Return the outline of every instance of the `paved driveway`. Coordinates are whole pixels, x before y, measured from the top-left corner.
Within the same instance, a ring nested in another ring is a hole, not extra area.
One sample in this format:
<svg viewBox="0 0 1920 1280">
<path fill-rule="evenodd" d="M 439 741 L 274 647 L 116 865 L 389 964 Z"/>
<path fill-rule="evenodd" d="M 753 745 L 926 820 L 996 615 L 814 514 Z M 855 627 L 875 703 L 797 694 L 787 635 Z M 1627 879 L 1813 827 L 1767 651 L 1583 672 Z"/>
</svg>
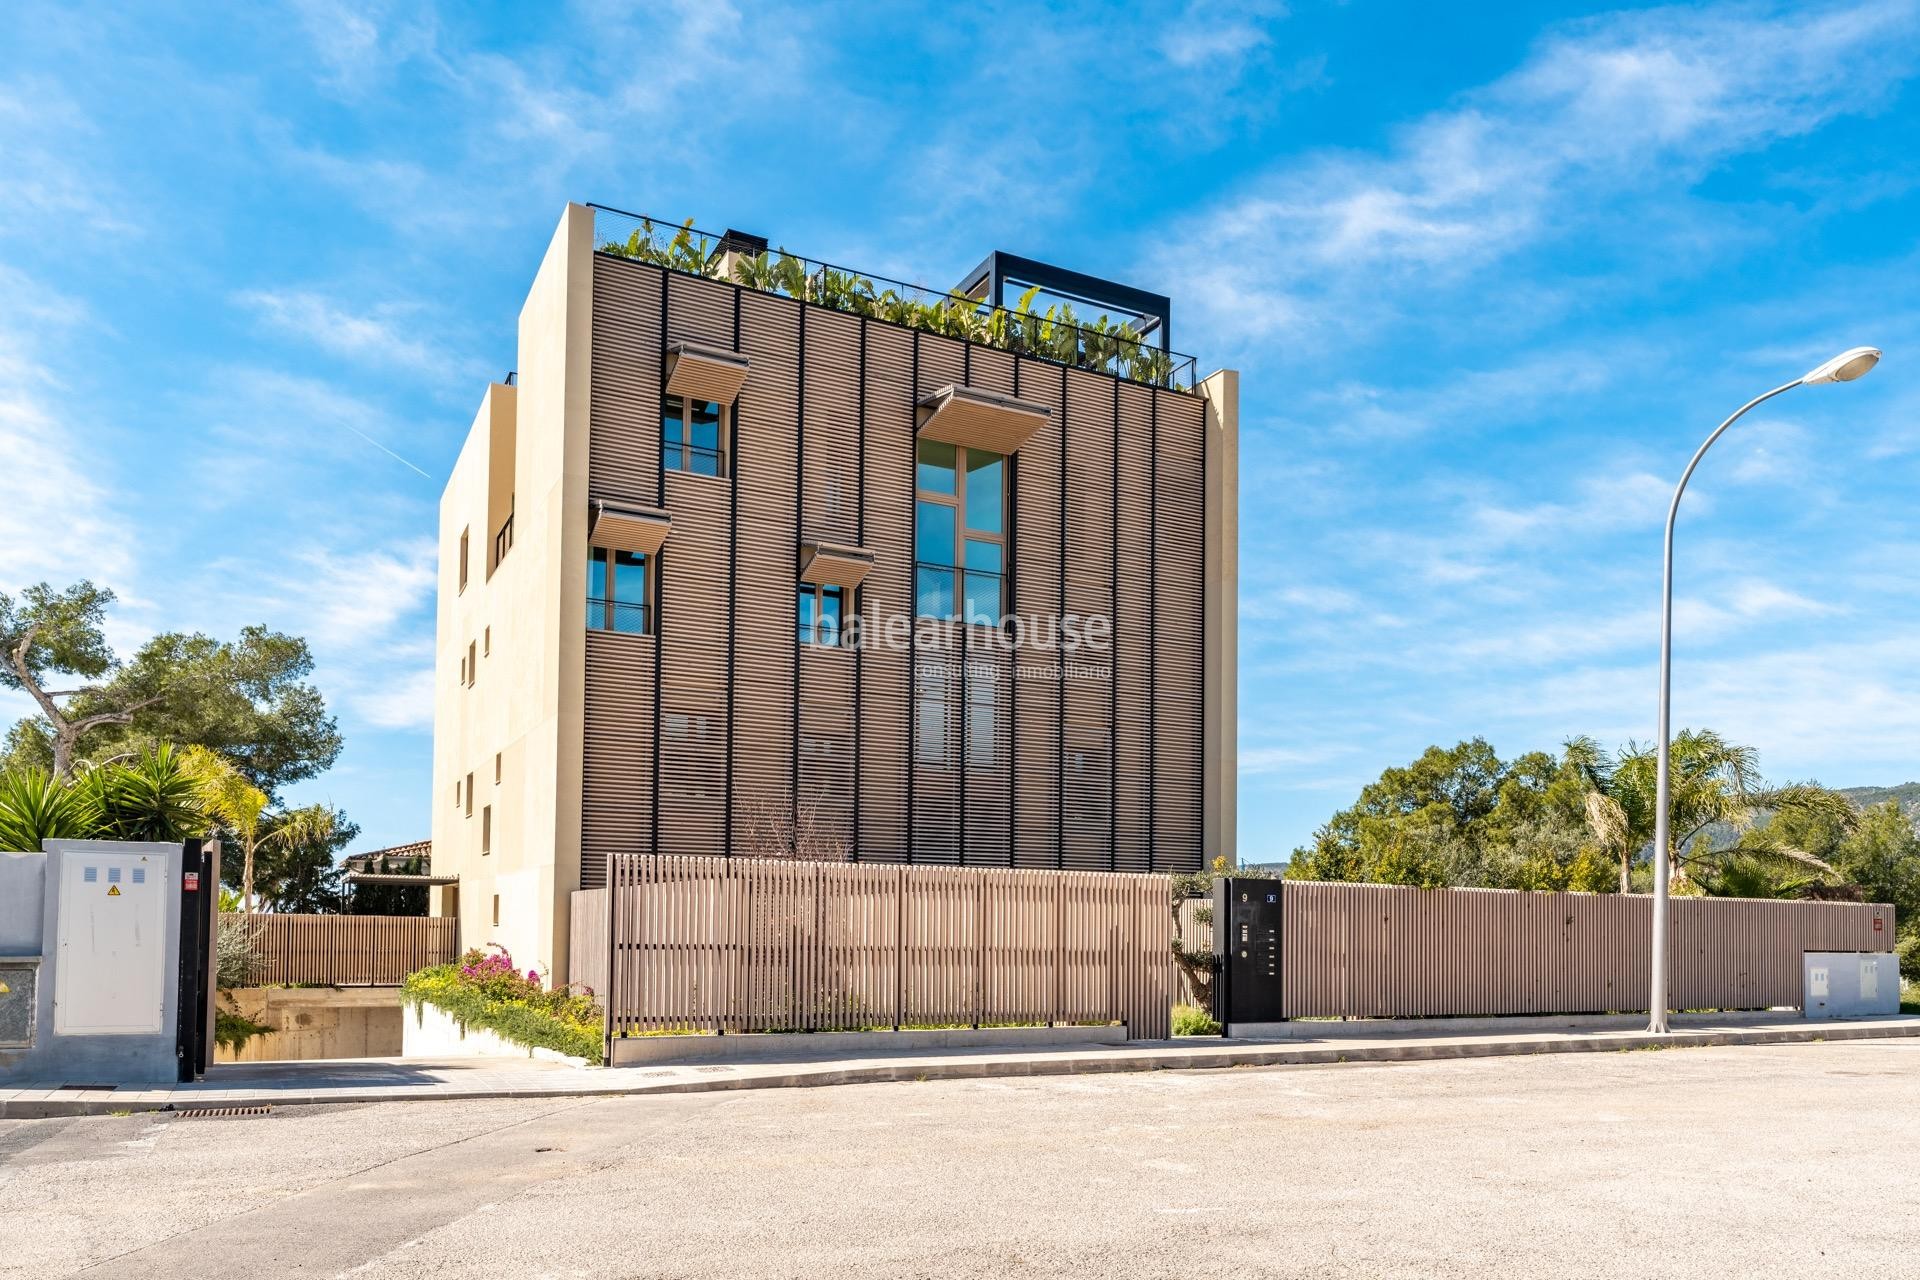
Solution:
<svg viewBox="0 0 1920 1280">
<path fill-rule="evenodd" d="M 0 1122 L 0 1276 L 402 1276 L 1152 1276 L 1911 1275 L 1920 1264 L 1920 1043 L 1912 1040 L 1392 1064 L 884 1085 L 658 1097 L 283 1108 L 266 1118 L 120 1118 Z"/>
</svg>

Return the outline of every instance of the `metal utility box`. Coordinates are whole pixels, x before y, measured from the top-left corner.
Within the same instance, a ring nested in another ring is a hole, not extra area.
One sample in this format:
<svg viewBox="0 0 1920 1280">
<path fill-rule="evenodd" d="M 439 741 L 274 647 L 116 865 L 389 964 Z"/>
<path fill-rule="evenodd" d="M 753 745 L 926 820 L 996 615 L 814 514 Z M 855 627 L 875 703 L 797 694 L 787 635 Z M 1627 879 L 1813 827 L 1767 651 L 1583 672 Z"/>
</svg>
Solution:
<svg viewBox="0 0 1920 1280">
<path fill-rule="evenodd" d="M 58 865 L 62 908 L 58 916 L 55 1009 L 55 1032 L 61 1035 L 156 1035 L 167 1029 L 166 1012 L 170 972 L 176 960 L 167 920 L 177 853 L 122 852 L 88 848 L 68 850 Z"/>
<path fill-rule="evenodd" d="M 1224 1025 L 1227 1034 L 1252 1033 L 1252 1025 L 1284 1021 L 1282 973 L 1282 882 L 1274 879 L 1222 878 L 1215 882 L 1216 1019 Z"/>
<path fill-rule="evenodd" d="M 1804 952 L 1803 957 L 1803 1013 L 1808 1018 L 1838 1018 L 1888 1016 L 1899 1014 L 1900 980 L 1897 955 L 1890 952 Z"/>
</svg>

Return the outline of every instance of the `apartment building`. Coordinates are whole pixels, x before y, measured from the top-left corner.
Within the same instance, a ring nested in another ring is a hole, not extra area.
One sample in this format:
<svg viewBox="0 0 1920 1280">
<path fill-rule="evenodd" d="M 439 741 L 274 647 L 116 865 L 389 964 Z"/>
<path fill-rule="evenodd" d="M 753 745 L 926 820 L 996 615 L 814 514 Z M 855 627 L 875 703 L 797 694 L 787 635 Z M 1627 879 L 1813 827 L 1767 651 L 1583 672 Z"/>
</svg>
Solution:
<svg viewBox="0 0 1920 1280">
<path fill-rule="evenodd" d="M 520 313 L 517 374 L 489 388 L 441 501 L 432 870 L 460 877 L 435 908 L 460 914 L 464 939 L 500 941 L 520 962 L 565 970 L 570 892 L 602 883 L 613 852 L 722 853 L 983 865 L 1179 871 L 1234 852 L 1237 374 L 1205 376 L 1169 349 L 1165 298 L 999 253 L 951 294 L 893 284 L 775 251 L 753 236 L 702 237 L 592 206 L 568 206 Z M 1073 301 L 1122 320 L 1069 320 Z"/>
</svg>

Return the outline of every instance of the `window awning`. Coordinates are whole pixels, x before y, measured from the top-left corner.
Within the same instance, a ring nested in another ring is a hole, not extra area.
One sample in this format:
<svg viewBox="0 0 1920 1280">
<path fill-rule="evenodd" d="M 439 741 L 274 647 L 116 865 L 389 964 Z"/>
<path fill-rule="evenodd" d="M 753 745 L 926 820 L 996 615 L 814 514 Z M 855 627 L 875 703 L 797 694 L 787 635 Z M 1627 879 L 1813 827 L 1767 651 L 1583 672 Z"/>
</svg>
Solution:
<svg viewBox="0 0 1920 1280">
<path fill-rule="evenodd" d="M 589 541 L 593 546 L 651 556 L 658 551 L 672 530 L 671 514 L 658 508 L 619 504 L 594 499 L 590 509 Z"/>
<path fill-rule="evenodd" d="M 750 365 L 748 357 L 735 351 L 686 342 L 671 344 L 667 351 L 667 394 L 726 405 L 736 398 L 748 374 Z"/>
<path fill-rule="evenodd" d="M 919 401 L 919 435 L 924 438 L 1005 454 L 1014 453 L 1050 420 L 1050 407 L 991 391 L 948 384 Z"/>
<path fill-rule="evenodd" d="M 820 541 L 808 541 L 801 544 L 799 579 L 803 583 L 850 588 L 857 587 L 875 563 L 875 552 L 864 548 Z"/>
</svg>

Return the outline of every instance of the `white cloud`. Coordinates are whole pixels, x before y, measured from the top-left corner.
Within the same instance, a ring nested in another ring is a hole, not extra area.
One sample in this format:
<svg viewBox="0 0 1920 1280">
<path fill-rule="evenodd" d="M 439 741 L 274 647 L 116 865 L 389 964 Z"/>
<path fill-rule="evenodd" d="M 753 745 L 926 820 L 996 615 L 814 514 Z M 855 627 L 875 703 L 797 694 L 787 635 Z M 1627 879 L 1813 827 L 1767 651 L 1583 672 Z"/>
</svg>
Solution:
<svg viewBox="0 0 1920 1280">
<path fill-rule="evenodd" d="M 398 366 L 440 376 L 452 372 L 452 363 L 447 356 L 419 337 L 416 329 L 424 327 L 417 304 L 383 303 L 364 310 L 350 310 L 311 290 L 250 290 L 235 294 L 233 300 L 273 327 L 328 351 L 360 360 Z"/>
<path fill-rule="evenodd" d="M 11 304 L 0 318 L 0 466 L 0 590 L 14 590 L 44 578 L 58 585 L 83 576 L 111 585 L 129 576 L 137 543 L 105 472 L 103 451 L 92 445 L 75 420 L 80 400 L 55 372 L 46 351 L 49 341 L 84 322 L 86 310 L 77 302 L 0 263 L 0 292 Z"/>
<path fill-rule="evenodd" d="M 1613 194 L 1664 185 L 1683 190 L 1720 158 L 1811 132 L 1839 115 L 1876 109 L 1915 56 L 1915 5 L 1901 1 L 1766 17 L 1745 9 L 1639 11 L 1573 25 L 1542 44 L 1518 71 L 1405 128 L 1384 156 L 1331 153 L 1281 167 L 1200 219 L 1204 234 L 1173 236 L 1163 276 L 1182 280 L 1203 312 L 1202 326 L 1224 341 L 1274 336 L 1310 337 L 1314 323 L 1345 328 L 1361 313 L 1378 312 L 1381 292 L 1460 280 L 1469 269 L 1515 253 L 1542 239 L 1581 234 L 1589 195 L 1599 187 Z M 1641 218 L 1635 233 L 1650 235 L 1648 219 Z"/>
</svg>

